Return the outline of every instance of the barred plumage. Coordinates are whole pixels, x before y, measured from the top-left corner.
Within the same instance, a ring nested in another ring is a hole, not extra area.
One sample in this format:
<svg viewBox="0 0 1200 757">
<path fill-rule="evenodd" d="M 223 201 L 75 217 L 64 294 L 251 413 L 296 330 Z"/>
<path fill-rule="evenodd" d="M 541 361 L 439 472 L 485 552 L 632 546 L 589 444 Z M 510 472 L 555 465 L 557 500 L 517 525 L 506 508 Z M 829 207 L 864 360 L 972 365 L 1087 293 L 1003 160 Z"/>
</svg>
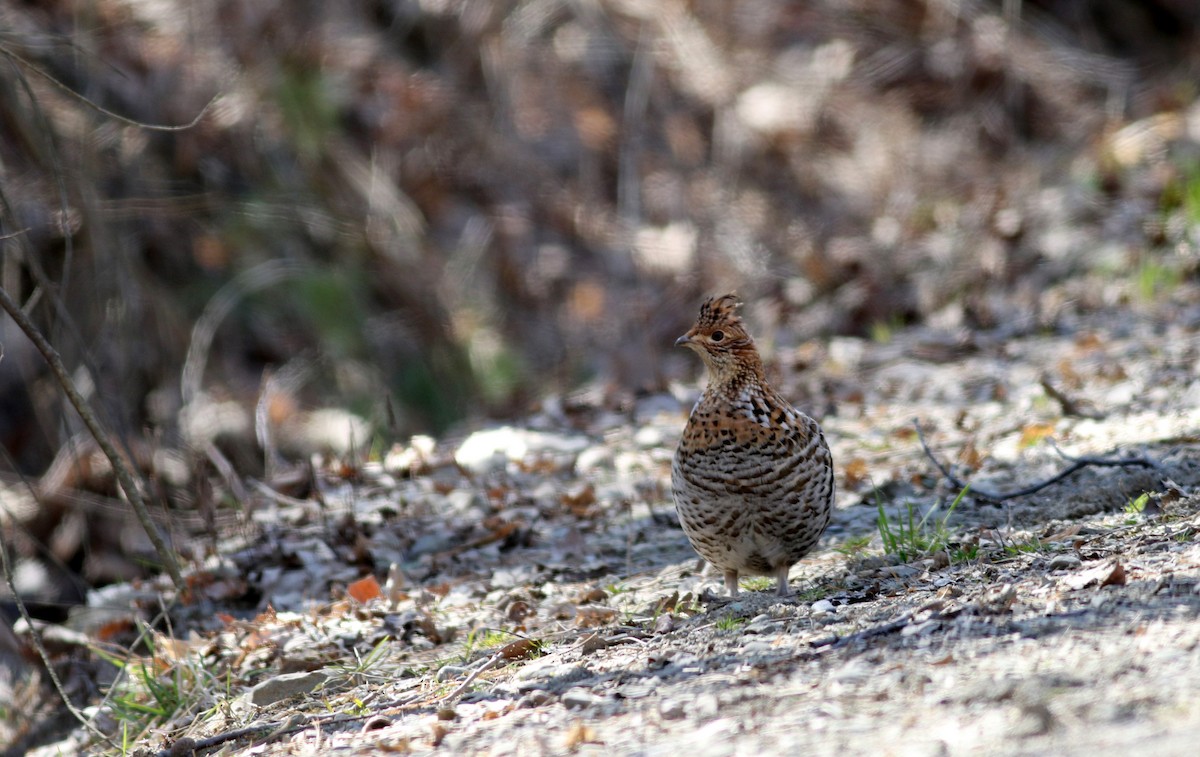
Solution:
<svg viewBox="0 0 1200 757">
<path fill-rule="evenodd" d="M 693 547 L 706 560 L 723 571 L 728 592 L 737 595 L 739 574 L 775 576 L 779 595 L 788 594 L 788 570 L 815 545 L 828 524 L 833 506 L 833 474 L 831 453 L 816 421 L 794 408 L 767 384 L 758 352 L 737 311 L 741 303 L 733 294 L 710 298 L 702 304 L 696 325 L 675 343 L 696 350 L 708 368 L 708 385 L 689 416 L 672 464 L 672 492 L 680 521 Z"/>
</svg>

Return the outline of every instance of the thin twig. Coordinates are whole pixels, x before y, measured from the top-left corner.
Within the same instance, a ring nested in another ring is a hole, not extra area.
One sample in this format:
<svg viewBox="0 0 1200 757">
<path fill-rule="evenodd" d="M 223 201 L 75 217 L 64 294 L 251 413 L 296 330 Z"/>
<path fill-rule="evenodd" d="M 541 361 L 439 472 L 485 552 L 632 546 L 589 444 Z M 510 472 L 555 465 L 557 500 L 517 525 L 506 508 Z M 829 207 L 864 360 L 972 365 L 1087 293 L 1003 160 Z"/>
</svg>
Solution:
<svg viewBox="0 0 1200 757">
<path fill-rule="evenodd" d="M 1065 416 L 1073 416 L 1096 420 L 1104 418 L 1104 414 L 1094 409 L 1086 409 L 1081 402 L 1070 397 L 1051 383 L 1049 376 L 1043 374 L 1040 379 L 1040 383 L 1046 394 L 1059 403 Z"/>
<path fill-rule="evenodd" d="M 128 467 L 117 451 L 108 435 L 102 428 L 85 399 L 80 395 L 57 352 L 3 287 L 0 287 L 0 305 L 9 315 L 41 353 L 67 397 L 110 462 L 122 489 L 130 503 L 176 588 L 181 594 L 186 588 L 177 562 L 152 519 L 138 487 Z"/>
<path fill-rule="evenodd" d="M 178 739 L 173 746 L 156 752 L 153 757 L 175 757 L 179 754 L 189 754 L 202 752 L 225 743 L 265 732 L 265 734 L 255 739 L 255 744 L 261 746 L 269 742 L 302 730 L 362 720 L 380 715 L 388 711 L 408 707 L 423 696 L 418 693 L 380 704 L 372 712 L 356 715 L 338 714 L 320 718 L 305 718 L 299 714 L 284 720 L 261 723 L 220 733 L 201 739 Z"/>
<path fill-rule="evenodd" d="M 934 455 L 927 442 L 918 420 L 914 419 L 913 424 L 925 454 L 951 485 L 961 489 L 970 485 L 970 496 L 994 502 L 999 502 L 1035 493 L 1062 480 L 1085 467 L 1122 467 L 1137 466 L 1157 469 L 1160 465 L 1154 460 L 1145 456 L 1133 456 L 1118 458 L 1090 457 L 1091 456 L 1075 457 L 1067 455 L 1055 446 L 1056 452 L 1071 464 L 1050 478 L 1010 492 L 992 492 L 981 488 L 958 477 Z"/>
<path fill-rule="evenodd" d="M 28 630 L 29 639 L 42 662 L 47 675 L 67 710 L 87 730 L 94 736 L 115 749 L 119 746 L 96 727 L 91 721 L 71 700 L 52 662 L 50 655 L 43 642 L 41 631 L 30 614 L 21 593 L 16 587 L 9 555 L 8 546 L 0 529 L 0 571 L 3 575 L 4 583 Z M 6 449 L 0 445 L 0 451 L 6 462 L 13 470 L 17 470 L 22 482 L 28 489 L 35 501 L 41 505 L 36 488 L 32 484 L 19 470 Z M 3 355 L 3 350 L 0 346 L 0 359 Z"/>
<path fill-rule="evenodd" d="M 191 121 L 177 125 L 145 123 L 119 114 L 105 108 L 67 85 L 35 64 L 6 47 L 0 46 L 0 54 L 46 80 L 54 86 L 68 95 L 77 99 L 101 114 L 127 125 L 153 131 L 176 132 L 188 130 L 196 126 L 204 117 L 223 93 L 219 92 L 209 100 Z"/>
<path fill-rule="evenodd" d="M 906 613 L 898 618 L 845 636 L 832 635 L 821 638 L 811 642 L 810 646 L 817 648 L 828 646 L 836 648 L 841 647 L 860 641 L 900 631 L 912 622 L 912 613 Z"/>
<path fill-rule="evenodd" d="M 504 656 L 503 650 L 496 653 L 484 664 L 472 671 L 464 681 L 453 691 L 441 700 L 444 703 L 455 699 L 460 695 L 483 673 L 495 667 Z"/>
</svg>

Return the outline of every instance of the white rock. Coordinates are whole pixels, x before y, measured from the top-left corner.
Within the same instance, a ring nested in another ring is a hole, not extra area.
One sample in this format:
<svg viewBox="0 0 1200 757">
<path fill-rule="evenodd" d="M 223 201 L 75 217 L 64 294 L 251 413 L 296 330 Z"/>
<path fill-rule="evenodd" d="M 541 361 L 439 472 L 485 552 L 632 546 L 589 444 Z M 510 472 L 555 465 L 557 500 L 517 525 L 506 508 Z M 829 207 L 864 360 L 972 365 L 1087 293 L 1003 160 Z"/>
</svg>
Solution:
<svg viewBox="0 0 1200 757">
<path fill-rule="evenodd" d="M 290 697 L 310 693 L 329 679 L 329 674 L 322 671 L 309 671 L 276 676 L 260 683 L 253 687 L 245 696 L 248 701 L 260 707 L 268 705 Z"/>
<path fill-rule="evenodd" d="M 830 601 L 826 599 L 815 601 L 810 607 L 810 609 L 813 614 L 818 615 L 830 614 L 836 611 L 835 605 Z"/>
<path fill-rule="evenodd" d="M 577 455 L 590 445 L 589 440 L 584 437 L 528 430 L 506 426 L 473 433 L 464 441 L 455 454 L 455 460 L 460 466 L 478 474 L 504 467 L 508 461 L 520 461 L 532 454 L 548 454 Z"/>
<path fill-rule="evenodd" d="M 606 445 L 595 445 L 583 450 L 576 459 L 575 470 L 578 475 L 587 475 L 603 468 L 611 468 L 613 463 L 613 453 Z"/>
<path fill-rule="evenodd" d="M 653 426 L 645 426 L 637 431 L 634 437 L 635 444 L 644 449 L 652 448 L 661 446 L 664 441 L 664 436 L 661 430 Z"/>
</svg>

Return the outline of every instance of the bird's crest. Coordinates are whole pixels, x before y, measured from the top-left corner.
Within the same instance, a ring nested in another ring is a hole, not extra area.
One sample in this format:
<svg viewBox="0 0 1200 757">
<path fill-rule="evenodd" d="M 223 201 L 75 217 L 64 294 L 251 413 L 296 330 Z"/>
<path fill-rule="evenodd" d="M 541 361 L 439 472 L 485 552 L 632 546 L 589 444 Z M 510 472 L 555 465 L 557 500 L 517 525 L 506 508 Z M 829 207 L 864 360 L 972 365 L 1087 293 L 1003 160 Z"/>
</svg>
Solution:
<svg viewBox="0 0 1200 757">
<path fill-rule="evenodd" d="M 709 297 L 701 306 L 699 316 L 696 325 L 697 329 L 705 329 L 718 325 L 741 324 L 742 320 L 738 312 L 742 305 L 740 298 L 733 293 Z"/>
</svg>

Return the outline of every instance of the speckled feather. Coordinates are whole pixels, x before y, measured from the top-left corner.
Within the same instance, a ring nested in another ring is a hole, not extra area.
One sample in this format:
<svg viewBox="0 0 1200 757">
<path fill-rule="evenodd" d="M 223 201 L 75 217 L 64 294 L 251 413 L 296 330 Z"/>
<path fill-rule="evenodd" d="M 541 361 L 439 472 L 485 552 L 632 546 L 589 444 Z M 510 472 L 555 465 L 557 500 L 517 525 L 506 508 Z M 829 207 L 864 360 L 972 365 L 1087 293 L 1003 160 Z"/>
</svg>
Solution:
<svg viewBox="0 0 1200 757">
<path fill-rule="evenodd" d="M 818 424 L 778 395 L 766 382 L 758 352 L 736 311 L 740 304 L 732 294 L 706 300 L 695 326 L 676 342 L 697 351 L 709 369 L 708 385 L 689 416 L 673 461 L 672 488 L 679 519 L 693 547 L 706 560 L 723 571 L 730 594 L 736 594 L 738 574 L 772 575 L 779 580 L 779 593 L 787 594 L 787 571 L 814 546 L 828 524 L 833 503 L 833 476 L 831 455 Z"/>
</svg>

